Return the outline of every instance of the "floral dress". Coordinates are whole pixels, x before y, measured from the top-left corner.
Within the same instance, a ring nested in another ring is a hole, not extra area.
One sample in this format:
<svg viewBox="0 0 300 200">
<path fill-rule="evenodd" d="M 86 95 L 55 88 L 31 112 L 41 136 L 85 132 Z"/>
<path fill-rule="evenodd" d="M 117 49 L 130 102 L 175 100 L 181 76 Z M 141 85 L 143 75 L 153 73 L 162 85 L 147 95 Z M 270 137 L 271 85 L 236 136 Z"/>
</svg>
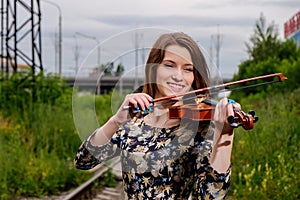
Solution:
<svg viewBox="0 0 300 200">
<path fill-rule="evenodd" d="M 150 126 L 144 123 L 143 118 L 131 120 L 115 133 L 110 142 L 101 146 L 93 146 L 90 141 L 93 134 L 81 145 L 75 157 L 75 164 L 76 168 L 85 170 L 90 169 L 102 162 L 110 159 L 116 156 L 120 156 L 122 165 L 123 186 L 126 199 L 223 199 L 228 191 L 230 180 L 230 167 L 226 173 L 219 173 L 212 168 L 209 163 L 213 133 L 213 128 L 207 124 L 199 125 L 196 123 L 184 123 L 180 125 L 169 128 L 160 128 Z"/>
</svg>

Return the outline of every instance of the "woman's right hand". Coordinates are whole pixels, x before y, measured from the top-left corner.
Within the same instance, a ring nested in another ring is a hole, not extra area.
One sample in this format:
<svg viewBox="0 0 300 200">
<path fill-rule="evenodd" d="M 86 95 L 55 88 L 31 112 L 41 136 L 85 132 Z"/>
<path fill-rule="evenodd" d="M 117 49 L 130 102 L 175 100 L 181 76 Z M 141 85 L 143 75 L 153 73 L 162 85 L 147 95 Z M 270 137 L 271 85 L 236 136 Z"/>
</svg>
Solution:
<svg viewBox="0 0 300 200">
<path fill-rule="evenodd" d="M 124 124 L 132 118 L 138 112 L 134 113 L 134 111 L 136 111 L 145 112 L 152 109 L 151 106 L 153 106 L 153 98 L 147 94 L 145 93 L 135 93 L 131 94 L 127 94 L 122 104 L 118 110 L 113 117 L 114 120 L 117 125 L 120 126 Z"/>
</svg>

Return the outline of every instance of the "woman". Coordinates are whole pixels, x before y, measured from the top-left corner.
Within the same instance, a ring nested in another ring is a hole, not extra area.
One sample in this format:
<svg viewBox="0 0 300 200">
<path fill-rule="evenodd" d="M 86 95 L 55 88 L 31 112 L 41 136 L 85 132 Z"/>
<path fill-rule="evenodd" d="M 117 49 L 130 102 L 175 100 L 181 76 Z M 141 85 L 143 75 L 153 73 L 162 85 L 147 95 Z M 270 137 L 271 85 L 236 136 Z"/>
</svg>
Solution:
<svg viewBox="0 0 300 200">
<path fill-rule="evenodd" d="M 214 118 L 211 124 L 194 122 L 190 120 L 170 119 L 168 115 L 168 109 L 171 104 L 164 101 L 153 104 L 153 99 L 180 94 L 197 89 L 207 87 L 209 78 L 209 72 L 203 56 L 196 42 L 186 34 L 177 32 L 161 35 L 151 49 L 145 68 L 145 82 L 142 92 L 127 95 L 118 111 L 100 128 L 95 131 L 80 147 L 75 158 L 75 166 L 80 169 L 89 169 L 104 161 L 117 156 L 121 156 L 123 181 L 126 199 L 187 199 L 191 196 L 195 199 L 223 199 L 229 189 L 231 165 L 230 161 L 233 138 L 233 130 L 227 122 L 227 116 L 232 114 L 234 104 L 228 104 L 225 98 L 217 104 Z M 182 104 L 183 99 L 179 96 L 171 99 L 173 105 Z"/>
</svg>

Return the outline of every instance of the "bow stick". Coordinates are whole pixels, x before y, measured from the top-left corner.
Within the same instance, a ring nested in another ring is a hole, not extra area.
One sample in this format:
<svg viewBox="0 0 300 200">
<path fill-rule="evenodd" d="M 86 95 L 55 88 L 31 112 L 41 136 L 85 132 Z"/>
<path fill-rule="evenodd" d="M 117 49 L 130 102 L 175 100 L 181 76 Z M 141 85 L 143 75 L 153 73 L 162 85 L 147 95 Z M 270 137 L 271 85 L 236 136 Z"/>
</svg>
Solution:
<svg viewBox="0 0 300 200">
<path fill-rule="evenodd" d="M 230 86 L 254 81 L 264 79 L 276 77 L 278 77 L 278 79 L 277 81 L 275 80 L 263 83 L 247 86 L 245 87 L 252 87 L 260 85 L 268 84 L 277 82 L 281 82 L 288 79 L 281 73 L 274 73 L 276 74 L 272 74 L 255 77 L 241 80 L 236 81 L 218 85 L 204 88 L 199 89 L 188 92 L 181 94 L 168 96 L 155 99 L 154 98 L 154 102 L 157 102 L 166 100 L 182 96 L 198 93 L 203 92 L 212 91 L 210 90 L 215 90 L 223 88 Z M 244 86 L 243 88 L 245 88 Z"/>
</svg>

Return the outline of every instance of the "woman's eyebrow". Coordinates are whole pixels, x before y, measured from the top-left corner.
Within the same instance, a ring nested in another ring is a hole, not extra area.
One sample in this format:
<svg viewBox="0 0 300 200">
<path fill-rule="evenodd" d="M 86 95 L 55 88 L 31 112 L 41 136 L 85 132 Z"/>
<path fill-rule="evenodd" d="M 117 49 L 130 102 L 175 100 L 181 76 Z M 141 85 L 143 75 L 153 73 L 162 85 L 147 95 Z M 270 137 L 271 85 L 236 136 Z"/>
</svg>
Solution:
<svg viewBox="0 0 300 200">
<path fill-rule="evenodd" d="M 168 62 L 175 63 L 173 60 L 165 59 L 161 61 L 164 62 Z"/>
<path fill-rule="evenodd" d="M 175 61 L 168 59 L 164 59 L 166 60 L 162 60 L 162 64 L 164 62 L 170 62 L 174 64 L 177 62 L 173 62 Z M 188 66 L 194 66 L 193 63 L 186 63 L 183 65 Z"/>
</svg>

